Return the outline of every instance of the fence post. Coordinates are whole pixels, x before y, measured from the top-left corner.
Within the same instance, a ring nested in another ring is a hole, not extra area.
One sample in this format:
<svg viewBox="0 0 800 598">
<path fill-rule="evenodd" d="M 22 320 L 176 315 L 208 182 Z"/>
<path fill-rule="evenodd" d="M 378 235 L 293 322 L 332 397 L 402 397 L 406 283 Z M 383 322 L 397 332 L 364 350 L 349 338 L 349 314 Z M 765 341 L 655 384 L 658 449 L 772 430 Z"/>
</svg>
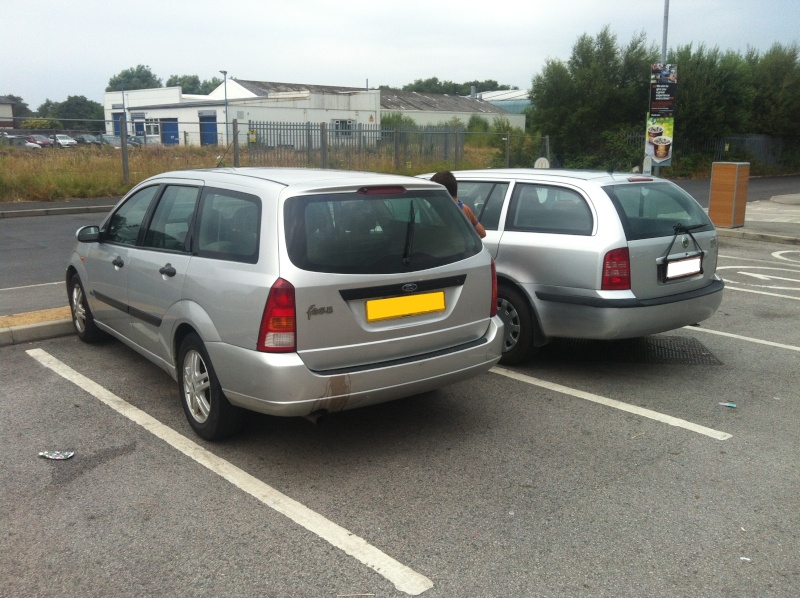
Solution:
<svg viewBox="0 0 800 598">
<path fill-rule="evenodd" d="M 240 165 L 239 145 L 238 134 L 238 120 L 234 118 L 232 122 L 233 134 L 233 163 L 234 167 L 239 167 Z"/>
<path fill-rule="evenodd" d="M 510 168 L 510 140 L 511 136 L 510 131 L 506 135 L 505 140 L 506 144 L 505 145 L 505 162 L 506 168 Z"/>
<path fill-rule="evenodd" d="M 549 135 L 547 135 L 546 137 L 545 135 L 546 151 L 546 155 L 548 162 L 549 163 L 553 163 L 552 162 L 550 154 L 550 146 Z"/>
<path fill-rule="evenodd" d="M 323 122 L 320 125 L 320 143 L 321 155 L 322 167 L 323 169 L 328 167 L 328 150 L 327 127 L 327 123 Z"/>
<path fill-rule="evenodd" d="M 123 184 L 126 185 L 129 183 L 129 166 L 128 159 L 127 136 L 127 125 L 124 112 L 120 118 L 120 126 L 121 152 L 122 164 Z"/>
<path fill-rule="evenodd" d="M 400 136 L 397 128 L 395 128 L 393 132 L 394 144 L 394 166 L 396 170 L 399 170 L 400 164 Z"/>
</svg>

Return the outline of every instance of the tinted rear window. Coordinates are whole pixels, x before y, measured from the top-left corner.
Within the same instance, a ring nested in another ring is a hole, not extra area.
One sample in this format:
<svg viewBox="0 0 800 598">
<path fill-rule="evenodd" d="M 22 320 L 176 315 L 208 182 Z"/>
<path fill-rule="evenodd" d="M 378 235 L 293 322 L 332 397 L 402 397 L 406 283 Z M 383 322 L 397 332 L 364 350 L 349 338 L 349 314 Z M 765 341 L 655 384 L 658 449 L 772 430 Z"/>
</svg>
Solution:
<svg viewBox="0 0 800 598">
<path fill-rule="evenodd" d="M 672 236 L 676 234 L 676 226 L 689 228 L 693 231 L 713 230 L 714 226 L 700 205 L 687 193 L 677 185 L 661 182 L 610 185 L 604 187 L 618 213 L 628 240 L 644 239 L 657 237 Z"/>
<path fill-rule="evenodd" d="M 289 259 L 298 267 L 309 271 L 347 273 L 395 273 L 423 270 L 452 263 L 480 253 L 482 242 L 455 203 L 445 191 L 431 190 L 391 194 L 369 195 L 350 193 L 293 197 L 287 200 L 284 207 L 284 215 Z"/>
</svg>

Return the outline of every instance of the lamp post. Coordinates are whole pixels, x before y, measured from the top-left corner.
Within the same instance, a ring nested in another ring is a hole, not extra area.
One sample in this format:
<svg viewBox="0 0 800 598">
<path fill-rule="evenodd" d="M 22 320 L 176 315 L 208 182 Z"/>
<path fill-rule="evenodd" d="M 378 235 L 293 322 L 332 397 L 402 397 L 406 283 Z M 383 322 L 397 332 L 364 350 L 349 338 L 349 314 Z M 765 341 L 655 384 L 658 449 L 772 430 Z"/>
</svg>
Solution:
<svg viewBox="0 0 800 598">
<path fill-rule="evenodd" d="M 220 70 L 219 73 L 223 74 L 224 80 L 224 95 L 225 99 L 224 102 L 225 110 L 224 108 L 225 122 L 225 143 L 227 147 L 228 141 L 228 109 L 227 86 L 227 70 Z"/>
</svg>

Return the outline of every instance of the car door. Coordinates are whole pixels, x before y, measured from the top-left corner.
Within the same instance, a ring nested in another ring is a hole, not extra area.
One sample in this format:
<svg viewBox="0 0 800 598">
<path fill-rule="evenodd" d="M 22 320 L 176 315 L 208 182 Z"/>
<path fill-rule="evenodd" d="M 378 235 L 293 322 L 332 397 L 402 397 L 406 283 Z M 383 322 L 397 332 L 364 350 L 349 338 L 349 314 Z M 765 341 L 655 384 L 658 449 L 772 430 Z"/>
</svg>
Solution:
<svg viewBox="0 0 800 598">
<path fill-rule="evenodd" d="M 492 257 L 496 259 L 499 244 L 502 233 L 500 224 L 504 206 L 504 200 L 509 190 L 510 182 L 499 180 L 459 180 L 459 198 L 471 207 L 486 231 L 486 235 L 483 239 L 483 244 L 489 251 Z"/>
<path fill-rule="evenodd" d="M 171 310 L 182 298 L 184 280 L 191 256 L 191 235 L 195 212 L 202 183 L 198 181 L 165 184 L 142 238 L 140 245 L 130 256 L 130 267 L 128 275 L 128 298 L 131 328 L 133 339 L 141 348 L 160 359 L 169 360 L 172 332 L 176 318 Z"/>
<path fill-rule="evenodd" d="M 128 275 L 131 263 L 131 256 L 135 249 L 146 216 L 159 190 L 160 185 L 151 185 L 137 191 L 130 196 L 113 211 L 103 224 L 100 240 L 89 247 L 84 262 L 86 273 L 85 283 L 93 314 L 98 323 L 125 337 L 130 339 L 128 291 Z"/>
</svg>

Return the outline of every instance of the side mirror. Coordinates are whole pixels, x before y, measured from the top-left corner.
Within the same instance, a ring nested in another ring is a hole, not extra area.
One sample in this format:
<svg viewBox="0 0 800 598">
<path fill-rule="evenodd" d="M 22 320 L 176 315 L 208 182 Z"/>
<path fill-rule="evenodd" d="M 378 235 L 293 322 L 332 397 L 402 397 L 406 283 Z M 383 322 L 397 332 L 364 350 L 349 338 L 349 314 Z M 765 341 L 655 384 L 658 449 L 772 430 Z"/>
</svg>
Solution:
<svg viewBox="0 0 800 598">
<path fill-rule="evenodd" d="M 92 225 L 90 226 L 85 226 L 79 229 L 76 234 L 76 237 L 79 242 L 89 243 L 98 241 L 100 237 L 100 231 L 99 226 Z"/>
</svg>

